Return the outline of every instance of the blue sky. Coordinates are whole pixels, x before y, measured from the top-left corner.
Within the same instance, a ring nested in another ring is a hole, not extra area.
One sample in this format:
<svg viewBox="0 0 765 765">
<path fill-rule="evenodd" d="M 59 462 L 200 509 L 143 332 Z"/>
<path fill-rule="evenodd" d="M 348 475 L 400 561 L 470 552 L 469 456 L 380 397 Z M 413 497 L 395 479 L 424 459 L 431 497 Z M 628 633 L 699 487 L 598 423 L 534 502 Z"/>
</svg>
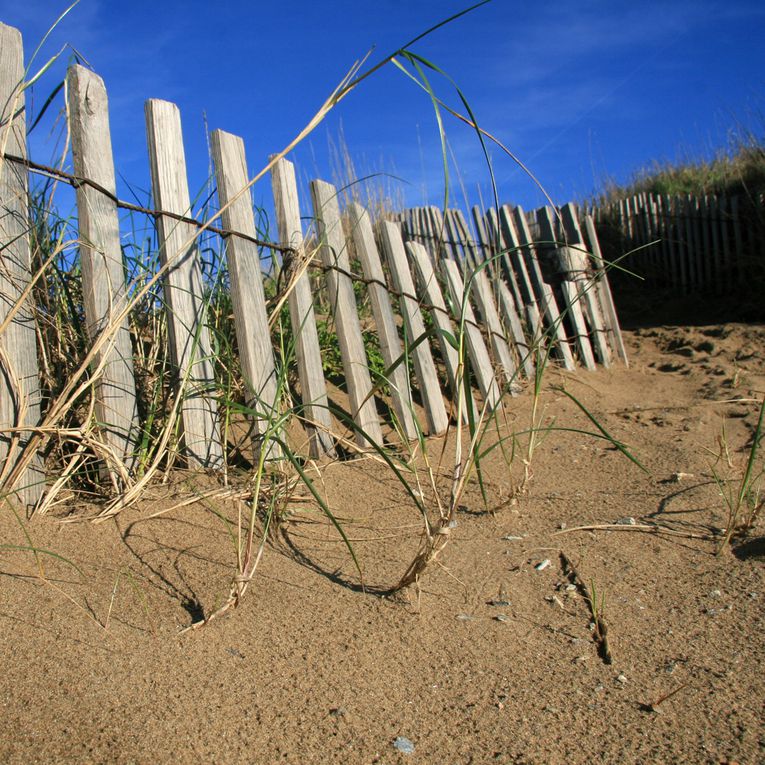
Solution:
<svg viewBox="0 0 765 765">
<path fill-rule="evenodd" d="M 412 50 L 441 67 L 462 89 L 481 125 L 500 139 L 530 167 L 557 203 L 588 196 L 610 179 L 622 181 L 651 162 L 706 155 L 725 144 L 731 130 L 742 127 L 765 133 L 765 3 L 676 0 L 672 2 L 522 2 L 495 0 L 418 42 Z M 68 42 L 104 78 L 109 93 L 116 164 L 120 175 L 138 189 L 149 188 L 143 104 L 149 96 L 174 101 L 181 109 L 192 190 L 203 188 L 208 171 L 204 123 L 244 136 L 251 172 L 259 170 L 270 154 L 283 148 L 302 128 L 355 61 L 371 51 L 370 65 L 430 26 L 469 5 L 463 0 L 341 0 L 323 3 L 228 0 L 210 2 L 82 0 L 56 29 L 40 55 L 39 64 Z M 411 205 L 443 201 L 444 186 L 440 146 L 434 111 L 426 94 L 390 64 L 352 93 L 293 155 L 302 182 L 314 176 L 334 180 L 330 147 L 342 132 L 359 174 L 388 172 L 404 180 L 389 182 L 391 192 Z M 489 198 L 488 173 L 474 132 L 445 116 L 447 135 L 469 202 Z M 0 0 L 0 20 L 22 30 L 28 55 L 67 3 L 53 0 Z M 491 150 L 501 201 L 535 207 L 544 200 L 533 184 L 499 149 Z M 41 162 L 56 161 L 55 131 L 46 126 L 32 135 L 32 157 Z M 62 78 L 70 50 L 36 88 L 33 112 Z M 449 104 L 460 106 L 452 84 L 445 78 L 430 72 L 433 87 Z M 255 201 L 270 206 L 270 186 L 267 180 L 254 189 Z M 464 198 L 455 175 L 452 189 L 458 203 Z"/>
</svg>

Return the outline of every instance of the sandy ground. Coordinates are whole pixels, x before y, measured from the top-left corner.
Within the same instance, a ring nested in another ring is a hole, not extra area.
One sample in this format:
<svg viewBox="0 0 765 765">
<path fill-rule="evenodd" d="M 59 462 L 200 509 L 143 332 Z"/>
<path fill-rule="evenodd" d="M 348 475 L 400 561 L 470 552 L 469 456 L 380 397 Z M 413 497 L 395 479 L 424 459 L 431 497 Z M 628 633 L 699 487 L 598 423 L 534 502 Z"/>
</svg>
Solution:
<svg viewBox="0 0 765 765">
<path fill-rule="evenodd" d="M 551 432 L 533 455 L 528 492 L 512 499 L 523 473 L 523 436 L 514 460 L 497 450 L 484 462 L 489 514 L 474 482 L 467 490 L 449 544 L 415 591 L 386 597 L 416 552 L 421 528 L 418 513 L 389 470 L 368 459 L 324 466 L 321 487 L 349 536 L 363 568 L 366 592 L 338 535 L 309 502 L 299 502 L 266 550 L 250 589 L 238 610 L 196 632 L 179 635 L 179 630 L 223 601 L 231 579 L 235 552 L 221 515 L 234 517 L 234 504 L 223 500 L 200 501 L 147 521 L 146 516 L 172 504 L 188 490 L 191 479 L 156 488 L 143 504 L 100 526 L 39 518 L 25 526 L 35 546 L 68 559 L 40 552 L 44 580 L 33 555 L 7 546 L 30 544 L 11 512 L 0 513 L 0 706 L 0 761 L 8 763 L 661 763 L 765 763 L 764 666 L 765 543 L 762 522 L 751 538 L 715 556 L 713 536 L 727 521 L 711 468 L 740 476 L 765 388 L 765 326 L 732 324 L 701 327 L 654 327 L 626 333 L 632 368 L 548 375 L 540 410 L 547 425 L 593 430 L 592 424 L 556 386 L 562 386 L 585 404 L 613 436 L 628 445 L 649 472 L 642 471 L 605 441 L 568 432 Z M 594 589 L 606 623 L 612 664 L 599 654 L 583 589 Z M 528 427 L 532 399 L 528 392 L 508 403 L 508 420 L 518 431 Z M 428 454 L 437 466 L 442 444 L 433 441 Z M 724 439 L 732 466 L 716 458 Z M 579 590 L 564 566 L 567 560 L 577 569 Z"/>
</svg>

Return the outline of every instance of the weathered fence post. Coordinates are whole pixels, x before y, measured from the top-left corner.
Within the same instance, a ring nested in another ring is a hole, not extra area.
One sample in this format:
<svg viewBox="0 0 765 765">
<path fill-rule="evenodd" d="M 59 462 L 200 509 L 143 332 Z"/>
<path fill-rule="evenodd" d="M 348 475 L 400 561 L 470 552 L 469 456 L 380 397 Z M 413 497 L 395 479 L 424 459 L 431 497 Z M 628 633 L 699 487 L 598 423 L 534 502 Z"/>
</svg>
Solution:
<svg viewBox="0 0 765 765">
<path fill-rule="evenodd" d="M 525 310 L 531 313 L 534 322 L 539 322 L 541 313 L 547 326 L 550 339 L 554 338 L 564 367 L 570 370 L 575 368 L 570 345 L 555 296 L 551 286 L 544 282 L 538 259 L 538 255 L 524 210 L 520 207 L 516 207 L 512 221 L 508 216 L 506 230 L 514 246 L 520 246 L 527 265 L 527 270 L 537 302 L 528 303 Z"/>
<path fill-rule="evenodd" d="M 402 348 L 396 325 L 379 253 L 375 242 L 371 219 L 367 210 L 356 202 L 352 202 L 348 208 L 354 244 L 366 279 L 380 344 L 380 349 L 386 368 L 390 370 L 388 381 L 390 386 L 393 409 L 405 438 L 411 440 L 418 436 L 413 414 L 410 382 L 406 365 L 402 357 Z"/>
<path fill-rule="evenodd" d="M 462 260 L 464 278 L 471 280 L 470 289 L 484 325 L 494 358 L 495 364 L 508 384 L 511 394 L 515 395 L 518 389 L 517 368 L 507 343 L 489 282 L 485 271 L 486 265 L 478 267 L 467 243 L 468 231 L 460 232 L 454 215 L 448 210 L 446 218 L 448 237 L 452 241 L 453 257 L 459 264 L 456 247 L 456 242 L 462 239 L 465 256 Z"/>
<path fill-rule="evenodd" d="M 418 242 L 406 242 L 407 253 L 414 262 L 421 288 L 425 295 L 427 303 L 431 306 L 430 314 L 438 333 L 439 345 L 446 369 L 453 400 L 456 404 L 459 399 L 458 379 L 459 365 L 459 358 L 457 350 L 449 341 L 448 337 L 457 338 L 430 257 L 424 246 Z M 463 406 L 462 413 L 465 422 L 467 422 L 467 411 Z"/>
<path fill-rule="evenodd" d="M 29 296 L 22 297 L 31 280 L 28 203 L 28 174 L 25 167 L 5 158 L 0 152 L 0 323 L 9 322 L 0 336 L 0 485 L 3 496 L 15 493 L 22 505 L 27 507 L 35 504 L 42 495 L 45 480 L 41 458 L 37 453 L 24 457 L 29 460 L 25 470 L 21 471 L 20 457 L 29 444 L 31 435 L 26 428 L 39 426 L 40 416 L 40 391 L 34 309 Z M 24 93 L 22 89 L 24 70 L 22 39 L 19 30 L 0 23 L 0 149 L 9 155 L 26 159 L 26 129 Z"/>
<path fill-rule="evenodd" d="M 77 203 L 84 306 L 87 331 L 92 343 L 103 343 L 93 365 L 100 370 L 96 385 L 95 413 L 102 438 L 117 459 L 123 461 L 129 469 L 134 465 L 139 429 L 132 348 L 127 314 L 118 319 L 125 309 L 128 298 L 125 282 L 117 206 L 115 201 L 116 187 L 106 89 L 101 78 L 82 66 L 74 65 L 67 72 L 67 90 L 74 173 L 81 178 L 91 180 L 109 194 L 82 182 L 77 188 Z M 105 342 L 99 336 L 108 332 L 109 340 Z M 116 480 L 115 470 L 110 471 Z"/>
<path fill-rule="evenodd" d="M 334 318 L 351 408 L 351 414 L 358 428 L 354 434 L 355 441 L 362 449 L 370 446 L 370 441 L 382 445 L 383 436 L 372 390 L 372 385 L 350 272 L 350 262 L 341 220 L 336 188 L 322 180 L 312 180 L 310 187 L 319 244 L 319 252 L 324 268 L 330 303 Z"/>
<path fill-rule="evenodd" d="M 394 287 L 400 294 L 400 304 L 406 335 L 406 346 L 413 359 L 414 367 L 427 417 L 429 434 L 439 434 L 446 430 L 449 422 L 420 309 L 416 299 L 414 284 L 407 260 L 403 241 L 399 230 L 395 225 L 387 221 L 381 221 L 379 228 L 382 245 L 393 279 Z"/>
<path fill-rule="evenodd" d="M 591 274 L 590 254 L 587 250 L 575 206 L 569 202 L 561 211 L 564 225 L 569 242 L 569 246 L 579 250 L 582 268 L 572 274 L 574 283 L 585 308 L 591 325 L 592 345 L 604 367 L 610 367 L 610 356 L 602 312 L 598 299 L 596 283 Z"/>
<path fill-rule="evenodd" d="M 597 287 L 611 337 L 612 345 L 618 357 L 622 359 L 625 366 L 629 365 L 620 325 L 615 307 L 605 264 L 603 260 L 595 225 L 591 216 L 587 215 L 585 219 L 585 227 L 598 273 Z"/>
<path fill-rule="evenodd" d="M 465 291 L 464 284 L 457 265 L 453 260 L 445 259 L 441 263 L 445 272 L 448 287 L 455 314 L 455 319 L 464 330 L 467 349 L 473 370 L 487 409 L 490 413 L 501 405 L 501 391 L 492 370 L 491 361 L 472 309 Z"/>
<path fill-rule="evenodd" d="M 257 244 L 245 237 L 255 238 L 257 233 L 249 189 L 244 143 L 241 138 L 220 130 L 214 130 L 211 137 L 211 142 L 222 221 L 225 228 L 233 233 L 226 238 L 226 255 L 230 277 L 231 295 L 237 341 L 243 375 L 250 399 L 248 403 L 254 414 L 254 427 L 257 434 L 263 436 L 270 426 L 280 415 L 279 408 L 281 393 L 275 365 L 263 285 L 259 248 Z M 281 456 L 281 448 L 273 444 L 268 455 L 277 458 Z M 283 439 L 283 428 L 277 427 L 270 435 Z"/>
<path fill-rule="evenodd" d="M 595 370 L 595 362 L 580 302 L 580 297 L 576 283 L 570 279 L 570 272 L 581 272 L 583 253 L 568 247 L 558 241 L 555 229 L 555 221 L 552 211 L 548 206 L 538 209 L 537 217 L 542 238 L 550 242 L 556 243 L 556 255 L 559 259 L 558 269 L 562 277 L 560 285 L 565 307 L 574 330 L 575 340 L 582 362 L 588 370 Z"/>
<path fill-rule="evenodd" d="M 211 394 L 214 382 L 210 340 L 206 321 L 207 305 L 205 301 L 195 226 L 161 214 L 157 220 L 161 264 L 165 269 L 164 290 L 168 313 L 168 324 L 172 358 L 179 375 L 178 395 L 183 397 L 181 408 L 184 446 L 191 466 L 219 467 L 223 459 L 217 420 L 217 403 Z M 175 104 L 155 99 L 146 102 L 146 120 L 154 203 L 158 209 L 182 216 L 190 215 L 190 200 L 179 110 Z"/>
<path fill-rule="evenodd" d="M 530 379 L 534 374 L 533 349 L 536 343 L 541 341 L 541 321 L 538 311 L 523 317 L 528 330 L 525 334 L 521 318 L 523 314 L 523 306 L 516 303 L 510 290 L 500 273 L 500 269 L 493 255 L 485 220 L 482 216 L 479 208 L 475 205 L 471 211 L 478 239 L 476 246 L 478 258 L 488 263 L 493 287 L 496 293 L 498 302 L 517 347 L 526 376 Z"/>
<path fill-rule="evenodd" d="M 336 454 L 331 434 L 332 420 L 330 416 L 312 295 L 307 269 L 312 259 L 305 251 L 294 166 L 290 161 L 282 158 L 272 168 L 272 186 L 280 242 L 296 250 L 282 268 L 288 280 L 282 287 L 289 289 L 288 303 L 301 389 L 300 393 L 306 414 L 306 426 L 309 437 L 309 450 L 312 457 L 320 457 L 325 453 Z"/>
</svg>

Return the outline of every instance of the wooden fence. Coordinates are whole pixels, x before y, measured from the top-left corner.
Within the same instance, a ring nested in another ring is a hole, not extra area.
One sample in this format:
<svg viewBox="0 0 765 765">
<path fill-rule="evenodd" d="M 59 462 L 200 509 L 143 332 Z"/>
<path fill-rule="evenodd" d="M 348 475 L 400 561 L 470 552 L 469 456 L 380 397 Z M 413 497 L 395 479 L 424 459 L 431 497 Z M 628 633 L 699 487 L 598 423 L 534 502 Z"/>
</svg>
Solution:
<svg viewBox="0 0 765 765">
<path fill-rule="evenodd" d="M 761 285 L 765 266 L 765 201 L 762 197 L 722 196 L 718 195 L 700 196 L 687 195 L 675 196 L 642 193 L 626 199 L 591 210 L 608 259 L 645 280 L 645 286 L 684 294 L 699 293 L 718 295 L 737 293 L 754 279 Z M 619 286 L 625 289 L 641 284 L 635 278 L 621 275 L 615 278 Z"/>
<path fill-rule="evenodd" d="M 365 207 L 354 203 L 341 211 L 335 187 L 316 179 L 310 186 L 314 225 L 310 247 L 302 225 L 294 166 L 284 158 L 273 158 L 271 172 L 279 245 L 257 239 L 243 139 L 218 130 L 210 137 L 221 219 L 192 220 L 179 110 L 174 104 L 154 99 L 145 104 L 153 201 L 155 218 L 161 268 L 140 280 L 141 289 L 161 279 L 178 394 L 167 417 L 178 421 L 179 444 L 189 467 L 222 468 L 225 453 L 214 379 L 214 361 L 198 242 L 202 233 L 221 235 L 227 263 L 237 345 L 255 434 L 265 435 L 281 405 L 280 359 L 274 357 L 270 320 L 286 300 L 292 330 L 299 391 L 310 456 L 334 454 L 343 428 L 331 414 L 316 320 L 317 286 L 326 297 L 336 329 L 356 447 L 363 450 L 383 441 L 378 385 L 370 373 L 356 297 L 359 286 L 367 292 L 381 356 L 387 369 L 388 409 L 402 438 L 444 433 L 452 417 L 468 418 L 469 411 L 455 411 L 463 363 L 451 341 L 463 326 L 467 357 L 479 394 L 473 401 L 490 411 L 502 408 L 504 394 L 516 394 L 548 354 L 568 370 L 627 361 L 591 217 L 585 217 L 582 231 L 574 206 L 536 211 L 536 240 L 521 208 L 473 212 L 474 236 L 462 211 L 427 208 L 407 211 L 396 220 L 373 221 Z M 129 318 L 139 287 L 125 282 L 118 207 L 129 206 L 117 200 L 105 84 L 94 72 L 75 64 L 66 77 L 74 174 L 48 168 L 46 172 L 76 186 L 84 316 L 89 343 L 83 371 L 65 383 L 65 392 L 87 390 L 88 380 L 94 380 L 95 434 L 104 474 L 118 489 L 130 485 L 139 438 L 142 433 Z M 0 160 L 0 446 L 1 480 L 6 496 L 14 492 L 26 507 L 37 503 L 47 487 L 39 450 L 57 417 L 56 401 L 41 412 L 38 359 L 29 247 L 28 173 L 36 167 L 26 160 L 22 50 L 19 32 L 0 24 L 0 95 L 3 156 Z M 281 254 L 280 292 L 267 304 L 260 262 L 264 246 Z M 425 419 L 417 424 L 413 400 L 420 402 Z M 450 389 L 440 388 L 439 368 L 444 372 Z M 274 444 L 270 456 L 278 460 L 282 448 Z M 412 359 L 413 379 L 401 358 Z"/>
</svg>

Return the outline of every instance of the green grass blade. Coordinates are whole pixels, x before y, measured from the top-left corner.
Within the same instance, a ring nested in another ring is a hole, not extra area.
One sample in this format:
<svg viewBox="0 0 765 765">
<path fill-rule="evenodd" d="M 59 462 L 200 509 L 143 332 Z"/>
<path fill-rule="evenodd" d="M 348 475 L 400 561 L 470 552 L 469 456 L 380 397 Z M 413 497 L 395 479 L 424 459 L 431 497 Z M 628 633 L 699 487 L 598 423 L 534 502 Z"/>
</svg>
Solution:
<svg viewBox="0 0 765 765">
<path fill-rule="evenodd" d="M 604 438 L 610 442 L 614 447 L 647 474 L 651 474 L 649 470 L 628 450 L 626 446 L 611 436 L 608 432 L 584 405 L 570 392 L 559 386 L 553 386 L 553 389 L 563 394 L 573 401 L 578 407 L 596 427 L 602 433 Z"/>
</svg>

